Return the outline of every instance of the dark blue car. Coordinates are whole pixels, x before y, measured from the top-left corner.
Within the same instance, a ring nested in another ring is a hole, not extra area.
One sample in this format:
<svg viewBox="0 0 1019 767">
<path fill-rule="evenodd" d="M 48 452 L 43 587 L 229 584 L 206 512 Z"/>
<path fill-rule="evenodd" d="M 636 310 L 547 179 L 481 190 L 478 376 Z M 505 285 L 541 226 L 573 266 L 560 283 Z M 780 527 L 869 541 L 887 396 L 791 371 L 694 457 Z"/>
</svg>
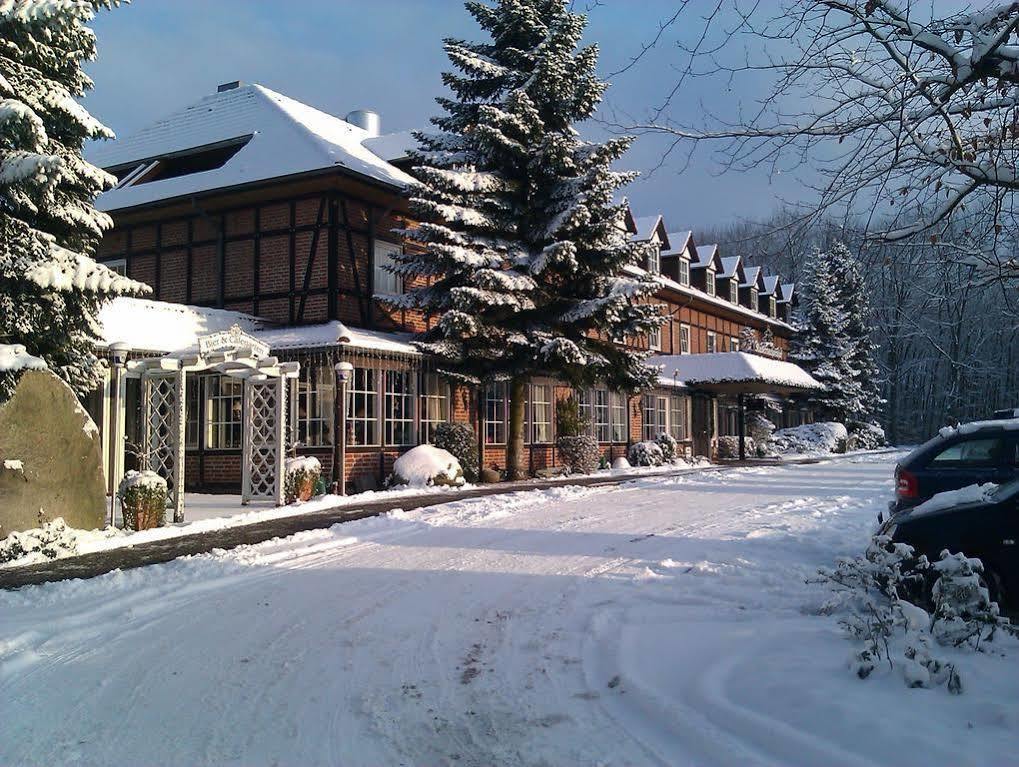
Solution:
<svg viewBox="0 0 1019 767">
<path fill-rule="evenodd" d="M 892 514 L 914 507 L 938 493 L 961 488 L 970 485 L 990 482 L 1001 484 L 1019 477 L 1019 419 L 1005 419 L 964 424 L 955 428 L 944 428 L 938 435 L 913 451 L 897 465 L 895 470 L 896 498 L 889 507 Z"/>
</svg>

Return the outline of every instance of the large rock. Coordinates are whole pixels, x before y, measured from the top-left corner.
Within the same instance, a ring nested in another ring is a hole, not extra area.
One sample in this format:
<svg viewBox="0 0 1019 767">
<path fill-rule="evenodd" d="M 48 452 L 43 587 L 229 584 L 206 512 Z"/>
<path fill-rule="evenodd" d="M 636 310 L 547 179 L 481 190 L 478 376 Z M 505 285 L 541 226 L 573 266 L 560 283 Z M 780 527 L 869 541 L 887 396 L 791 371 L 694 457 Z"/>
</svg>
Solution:
<svg viewBox="0 0 1019 767">
<path fill-rule="evenodd" d="M 95 425 L 72 391 L 64 382 L 48 371 L 29 370 L 22 376 L 11 399 L 0 407 L 0 539 L 13 532 L 39 527 L 40 523 L 62 517 L 69 527 L 87 530 L 104 526 L 106 504 L 105 487 L 101 456 L 101 441 Z"/>
</svg>

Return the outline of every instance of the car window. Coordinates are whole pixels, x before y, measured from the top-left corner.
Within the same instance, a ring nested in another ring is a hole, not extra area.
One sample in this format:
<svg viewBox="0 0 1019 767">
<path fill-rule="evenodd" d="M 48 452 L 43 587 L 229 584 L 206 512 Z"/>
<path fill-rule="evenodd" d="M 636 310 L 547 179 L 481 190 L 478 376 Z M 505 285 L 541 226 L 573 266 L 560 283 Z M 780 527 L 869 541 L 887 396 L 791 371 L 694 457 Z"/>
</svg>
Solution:
<svg viewBox="0 0 1019 767">
<path fill-rule="evenodd" d="M 996 465 L 1004 447 L 1004 440 L 1000 438 L 988 438 L 959 442 L 947 448 L 935 456 L 931 461 L 932 465 L 957 466 L 983 466 Z"/>
</svg>

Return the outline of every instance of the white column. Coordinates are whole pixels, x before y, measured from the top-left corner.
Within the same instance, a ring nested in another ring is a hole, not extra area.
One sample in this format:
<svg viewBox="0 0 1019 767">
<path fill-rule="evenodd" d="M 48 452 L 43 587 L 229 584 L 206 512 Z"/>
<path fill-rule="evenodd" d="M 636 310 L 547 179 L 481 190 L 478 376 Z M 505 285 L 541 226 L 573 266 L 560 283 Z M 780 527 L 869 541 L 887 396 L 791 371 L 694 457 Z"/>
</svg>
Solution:
<svg viewBox="0 0 1019 767">
<path fill-rule="evenodd" d="M 289 379 L 282 375 L 275 379 L 276 393 L 276 440 L 277 446 L 275 458 L 276 465 L 275 480 L 275 499 L 277 507 L 284 505 L 284 483 L 286 452 L 286 433 L 287 423 L 286 416 L 287 412 L 286 397 Z"/>
<path fill-rule="evenodd" d="M 185 480 L 185 455 L 184 446 L 186 442 L 186 374 L 182 369 L 174 373 L 174 386 L 175 392 L 174 413 L 172 422 L 171 447 L 173 451 L 174 479 L 173 522 L 178 523 L 184 522 Z"/>
<path fill-rule="evenodd" d="M 242 505 L 247 505 L 252 497 L 252 481 L 251 474 L 252 452 L 252 432 L 254 420 L 253 415 L 253 384 L 248 378 L 243 380 L 243 414 L 242 437 L 242 458 L 241 462 L 242 476 L 241 494 L 242 498 Z"/>
</svg>

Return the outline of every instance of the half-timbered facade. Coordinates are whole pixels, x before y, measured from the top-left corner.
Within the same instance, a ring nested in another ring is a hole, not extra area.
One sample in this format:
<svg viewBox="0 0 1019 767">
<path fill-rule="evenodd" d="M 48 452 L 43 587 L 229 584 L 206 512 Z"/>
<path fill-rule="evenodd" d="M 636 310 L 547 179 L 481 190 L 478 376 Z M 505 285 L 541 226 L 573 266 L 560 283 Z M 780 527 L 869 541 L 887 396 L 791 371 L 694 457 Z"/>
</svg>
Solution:
<svg viewBox="0 0 1019 767">
<path fill-rule="evenodd" d="M 292 440 L 300 452 L 317 455 L 331 474 L 336 466 L 340 409 L 334 365 L 344 359 L 355 367 L 348 391 L 346 464 L 351 489 L 377 486 L 402 450 L 429 440 L 437 424 L 453 419 L 474 427 L 486 466 L 504 467 L 509 401 L 504 383 L 475 388 L 451 385 L 410 342 L 429 320 L 415 312 L 390 310 L 382 299 L 409 287 L 385 267 L 405 245 L 398 231 L 414 225 L 406 206 L 408 134 L 378 135 L 378 117 L 361 111 L 342 120 L 257 85 L 232 84 L 132 136 L 104 147 L 91 158 L 120 181 L 97 202 L 116 222 L 101 244 L 100 260 L 153 287 L 152 301 L 120 300 L 104 313 L 105 344 L 128 343 L 134 356 L 151 356 L 194 341 L 187 336 L 236 324 L 266 343 L 277 358 L 301 363 L 290 400 Z M 782 360 L 794 329 L 788 324 L 794 287 L 721 253 L 716 245 L 696 244 L 693 232 L 671 232 L 658 214 L 625 221 L 633 239 L 653 243 L 645 269 L 660 276 L 663 327 L 648 338 L 625 340 L 663 359 L 683 355 L 767 353 Z M 656 391 L 629 395 L 598 388 L 576 393 L 608 458 L 623 454 L 630 443 L 670 432 L 693 454 L 712 456 L 716 438 L 732 426 L 720 414 L 725 396 L 664 375 Z M 188 384 L 187 477 L 193 488 L 235 491 L 239 481 L 243 390 L 225 376 L 203 375 Z M 535 471 L 555 464 L 555 403 L 572 391 L 554 378 L 538 376 L 529 383 L 526 432 L 528 466 Z M 137 393 L 124 393 L 129 435 Z"/>
</svg>

